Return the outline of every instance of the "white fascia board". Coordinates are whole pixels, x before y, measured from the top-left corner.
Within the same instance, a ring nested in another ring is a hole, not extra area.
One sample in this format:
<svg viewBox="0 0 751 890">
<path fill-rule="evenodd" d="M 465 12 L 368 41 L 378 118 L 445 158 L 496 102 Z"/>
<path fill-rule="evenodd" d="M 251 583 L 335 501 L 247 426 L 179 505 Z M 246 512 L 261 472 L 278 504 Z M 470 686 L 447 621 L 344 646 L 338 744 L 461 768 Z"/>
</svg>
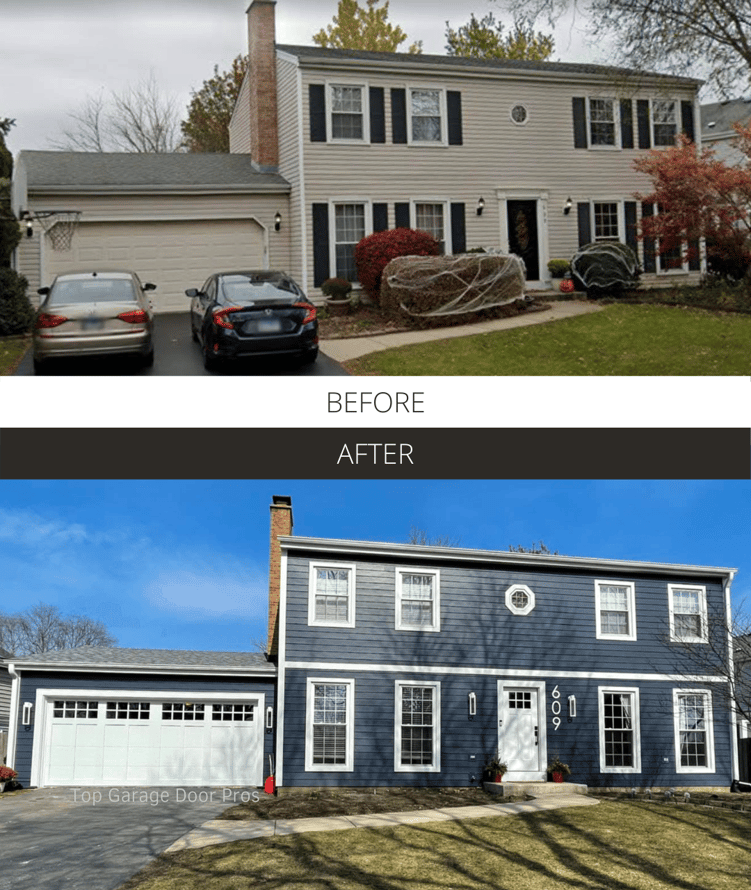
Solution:
<svg viewBox="0 0 751 890">
<path fill-rule="evenodd" d="M 364 554 L 374 554 L 398 557 L 415 556 L 437 560 L 469 560 L 481 563 L 506 563 L 548 568 L 573 568 L 597 570 L 630 571 L 655 574 L 675 574 L 719 577 L 731 579 L 738 569 L 733 568 L 701 566 L 581 557 L 529 554 L 512 551 L 490 551 L 461 548 L 418 545 L 287 536 L 280 536 L 279 540 L 283 550 L 306 550 L 331 553 Z"/>
<path fill-rule="evenodd" d="M 26 662 L 14 664 L 15 670 L 20 673 L 24 671 L 89 672 L 147 674 L 229 675 L 234 676 L 257 677 L 276 676 L 276 665 L 262 666 L 256 669 L 199 665 L 140 665 L 101 663 L 39 662 Z"/>
</svg>

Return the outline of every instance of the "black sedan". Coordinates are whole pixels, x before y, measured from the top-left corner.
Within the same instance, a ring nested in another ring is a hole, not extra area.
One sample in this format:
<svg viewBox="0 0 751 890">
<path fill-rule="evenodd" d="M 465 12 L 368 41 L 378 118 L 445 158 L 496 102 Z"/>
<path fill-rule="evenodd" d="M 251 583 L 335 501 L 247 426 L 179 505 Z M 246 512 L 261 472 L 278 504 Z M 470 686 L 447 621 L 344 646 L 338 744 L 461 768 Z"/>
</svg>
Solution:
<svg viewBox="0 0 751 890">
<path fill-rule="evenodd" d="M 292 356 L 306 363 L 315 361 L 318 354 L 318 326 L 316 309 L 293 279 L 284 272 L 264 270 L 216 273 L 208 278 L 201 289 L 188 289 L 185 294 L 191 298 L 191 330 L 193 339 L 201 345 L 205 367 L 210 370 L 227 361 L 251 357 Z"/>
</svg>

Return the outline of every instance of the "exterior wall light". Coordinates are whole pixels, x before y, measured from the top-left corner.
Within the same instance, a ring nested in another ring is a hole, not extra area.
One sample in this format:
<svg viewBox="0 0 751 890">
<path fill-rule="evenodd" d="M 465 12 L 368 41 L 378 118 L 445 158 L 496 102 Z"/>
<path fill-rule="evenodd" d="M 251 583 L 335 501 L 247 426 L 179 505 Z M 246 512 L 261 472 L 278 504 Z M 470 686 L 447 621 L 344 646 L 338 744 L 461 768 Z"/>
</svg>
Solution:
<svg viewBox="0 0 751 890">
<path fill-rule="evenodd" d="M 275 216 L 274 221 L 275 231 L 280 232 L 282 219 L 281 215 L 278 211 Z"/>
<path fill-rule="evenodd" d="M 22 725 L 26 726 L 30 726 L 32 722 L 32 718 L 33 702 L 24 702 L 23 706 L 22 715 Z"/>
<path fill-rule="evenodd" d="M 273 728 L 273 708 L 270 706 L 266 708 L 265 727 L 267 731 L 271 731 Z"/>
<path fill-rule="evenodd" d="M 476 717 L 477 707 L 477 698 L 475 692 L 470 692 L 468 695 L 468 713 L 470 718 Z"/>
<path fill-rule="evenodd" d="M 484 198 L 480 197 L 477 204 L 477 209 L 476 211 L 478 216 L 481 216 L 483 212 L 485 204 Z"/>
<path fill-rule="evenodd" d="M 568 695 L 568 709 L 570 718 L 576 718 L 576 699 L 575 695 Z"/>
<path fill-rule="evenodd" d="M 563 210 L 564 215 L 568 215 L 572 209 L 573 203 L 571 197 L 568 197 L 564 205 Z"/>
</svg>

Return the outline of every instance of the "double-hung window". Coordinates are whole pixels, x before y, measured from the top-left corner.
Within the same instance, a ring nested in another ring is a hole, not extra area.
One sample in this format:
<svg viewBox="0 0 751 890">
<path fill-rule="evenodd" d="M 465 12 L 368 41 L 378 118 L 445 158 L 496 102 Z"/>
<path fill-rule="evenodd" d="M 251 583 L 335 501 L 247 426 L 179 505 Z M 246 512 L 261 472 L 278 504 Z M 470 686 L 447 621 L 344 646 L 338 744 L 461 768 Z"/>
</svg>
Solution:
<svg viewBox="0 0 751 890">
<path fill-rule="evenodd" d="M 670 637 L 672 641 L 695 642 L 707 643 L 708 639 L 707 607 L 706 602 L 706 590 L 704 586 L 682 585 L 676 585 L 668 584 L 670 623 Z"/>
<path fill-rule="evenodd" d="M 334 267 L 336 271 L 336 277 L 342 278 L 350 282 L 357 282 L 357 272 L 355 260 L 355 248 L 357 244 L 366 234 L 366 205 L 362 203 L 337 203 L 333 204 L 334 224 Z"/>
<path fill-rule="evenodd" d="M 396 630 L 405 630 L 440 631 L 440 579 L 438 570 L 408 569 L 396 569 Z"/>
<path fill-rule="evenodd" d="M 616 242 L 620 241 L 620 207 L 619 202 L 593 202 L 592 206 L 594 241 L 598 242 L 605 241 L 611 241 Z"/>
<path fill-rule="evenodd" d="M 673 101 L 652 100 L 651 104 L 652 120 L 652 138 L 654 146 L 674 146 L 678 130 L 677 119 L 677 103 Z"/>
<path fill-rule="evenodd" d="M 412 143 L 431 144 L 436 144 L 440 145 L 445 143 L 445 116 L 444 112 L 445 100 L 443 91 L 438 89 L 413 88 L 409 90 L 410 111 L 409 115 L 410 123 L 410 137 Z"/>
<path fill-rule="evenodd" d="M 351 141 L 361 142 L 366 140 L 366 91 L 364 87 L 359 85 L 348 85 L 330 84 L 329 89 L 330 126 L 329 130 L 332 140 Z"/>
<path fill-rule="evenodd" d="M 308 625 L 355 627 L 355 566 L 337 563 L 311 563 L 309 577 Z"/>
<path fill-rule="evenodd" d="M 589 97 L 588 103 L 589 147 L 618 147 L 618 125 L 615 99 L 609 98 L 597 98 Z"/>
<path fill-rule="evenodd" d="M 711 693 L 704 690 L 673 690 L 676 755 L 676 771 L 680 773 L 701 772 L 715 772 L 714 753 L 712 707 Z"/>
<path fill-rule="evenodd" d="M 639 716 L 639 689 L 610 688 L 602 687 L 599 691 L 599 712 L 600 762 L 601 772 L 610 773 L 635 773 L 641 771 Z"/>
<path fill-rule="evenodd" d="M 430 233 L 439 243 L 439 251 L 442 256 L 447 253 L 446 234 L 446 204 L 442 202 L 433 202 L 415 201 L 414 208 L 415 229 Z"/>
<path fill-rule="evenodd" d="M 414 683 L 397 681 L 395 685 L 395 700 L 396 704 L 395 719 L 395 772 L 440 772 L 440 682 Z"/>
<path fill-rule="evenodd" d="M 607 581 L 595 581 L 596 616 L 596 635 L 597 639 L 616 640 L 636 640 L 635 590 L 633 582 Z"/>
<path fill-rule="evenodd" d="M 306 701 L 306 732 L 305 771 L 352 771 L 354 762 L 353 742 L 354 732 L 354 679 L 314 679 L 308 678 Z"/>
</svg>

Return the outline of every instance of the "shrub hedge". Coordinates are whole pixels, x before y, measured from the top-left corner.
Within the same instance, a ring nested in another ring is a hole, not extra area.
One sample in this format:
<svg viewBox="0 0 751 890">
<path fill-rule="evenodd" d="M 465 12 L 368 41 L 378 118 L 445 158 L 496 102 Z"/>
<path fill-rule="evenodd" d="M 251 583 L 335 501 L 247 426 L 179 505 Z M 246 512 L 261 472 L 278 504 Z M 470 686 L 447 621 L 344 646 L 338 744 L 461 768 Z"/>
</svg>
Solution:
<svg viewBox="0 0 751 890">
<path fill-rule="evenodd" d="M 26 294 L 28 283 L 27 279 L 14 270 L 6 268 L 0 268 L 0 336 L 7 336 L 26 333 L 30 330 L 34 316 L 34 310 Z"/>
<path fill-rule="evenodd" d="M 435 256 L 439 254 L 440 246 L 437 240 L 427 232 L 405 228 L 397 228 L 374 233 L 362 239 L 355 247 L 355 258 L 359 282 L 374 302 L 380 304 L 380 287 L 383 270 L 392 259 L 402 256 Z"/>
</svg>

